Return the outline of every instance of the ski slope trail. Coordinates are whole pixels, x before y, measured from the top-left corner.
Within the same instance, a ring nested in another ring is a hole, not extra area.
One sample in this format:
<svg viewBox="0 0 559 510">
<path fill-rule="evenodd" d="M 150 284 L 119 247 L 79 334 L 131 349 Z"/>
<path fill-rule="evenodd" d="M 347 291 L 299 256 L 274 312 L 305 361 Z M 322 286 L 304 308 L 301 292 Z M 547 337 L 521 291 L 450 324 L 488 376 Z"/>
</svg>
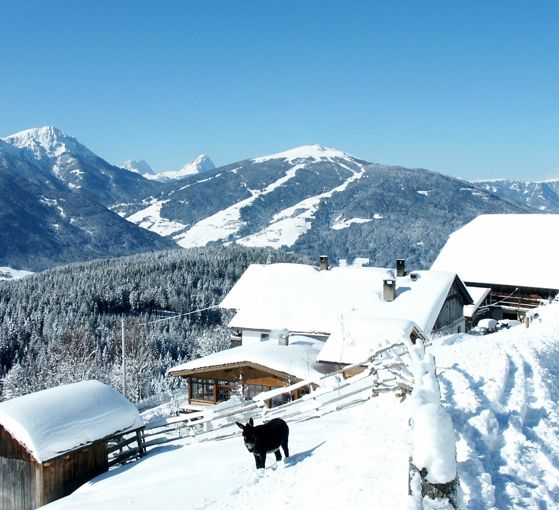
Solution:
<svg viewBox="0 0 559 510">
<path fill-rule="evenodd" d="M 537 343 L 530 341 L 531 329 L 539 327 L 536 320 L 530 330 L 520 326 L 485 337 L 457 337 L 434 349 L 440 375 L 439 379 L 443 400 L 449 406 L 457 436 L 458 471 L 465 504 L 470 509 L 503 508 L 557 508 L 559 500 L 559 424 L 556 405 L 558 389 L 555 382 L 559 371 L 559 346 L 556 332 L 542 332 Z"/>
<path fill-rule="evenodd" d="M 296 509 L 315 508 L 405 508 L 407 496 L 408 462 L 407 415 L 406 402 L 401 403 L 391 392 L 342 410 L 301 422 L 288 422 L 290 429 L 289 445 L 291 457 L 276 463 L 272 454 L 268 455 L 265 470 L 256 471 L 253 455 L 246 451 L 241 436 L 192 444 L 179 441 L 154 449 L 143 459 L 100 476 L 83 486 L 70 496 L 50 504 L 44 508 L 92 510 L 173 508 L 192 509 L 239 509 L 248 510 L 266 508 Z"/>
</svg>

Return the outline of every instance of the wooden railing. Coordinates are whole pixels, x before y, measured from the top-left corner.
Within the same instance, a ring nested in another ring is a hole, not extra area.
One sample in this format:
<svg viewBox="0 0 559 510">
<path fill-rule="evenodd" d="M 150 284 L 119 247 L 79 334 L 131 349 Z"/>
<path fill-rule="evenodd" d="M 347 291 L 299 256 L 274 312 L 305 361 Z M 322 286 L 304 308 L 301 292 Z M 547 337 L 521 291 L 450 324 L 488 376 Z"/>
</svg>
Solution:
<svg viewBox="0 0 559 510">
<path fill-rule="evenodd" d="M 119 435 L 116 435 L 109 439 L 107 451 L 108 453 L 108 464 L 109 468 L 117 464 L 122 464 L 130 460 L 138 458 L 145 454 L 146 450 L 144 438 L 144 427 Z"/>
<path fill-rule="evenodd" d="M 213 439 L 221 439 L 240 434 L 239 429 L 235 426 L 235 422 L 261 417 L 264 421 L 278 416 L 291 421 L 301 421 L 364 401 L 385 392 L 397 392 L 398 396 L 411 392 L 412 387 L 411 376 L 399 358 L 406 350 L 402 344 L 396 344 L 379 350 L 367 359 L 318 378 L 304 380 L 289 386 L 275 389 L 259 394 L 249 401 L 242 401 L 224 406 L 211 406 L 206 409 L 177 416 L 157 419 L 146 424 L 144 428 L 116 438 L 109 448 L 110 465 L 120 464 L 141 456 L 156 446 L 181 439 L 190 438 L 197 442 Z M 282 395 L 290 396 L 293 391 L 305 386 L 317 388 L 299 399 L 289 401 L 277 407 L 270 407 L 269 403 L 275 397 Z M 393 359 L 386 359 L 385 355 L 391 351 L 398 355 Z M 357 370 L 362 370 L 355 375 L 347 375 Z"/>
</svg>

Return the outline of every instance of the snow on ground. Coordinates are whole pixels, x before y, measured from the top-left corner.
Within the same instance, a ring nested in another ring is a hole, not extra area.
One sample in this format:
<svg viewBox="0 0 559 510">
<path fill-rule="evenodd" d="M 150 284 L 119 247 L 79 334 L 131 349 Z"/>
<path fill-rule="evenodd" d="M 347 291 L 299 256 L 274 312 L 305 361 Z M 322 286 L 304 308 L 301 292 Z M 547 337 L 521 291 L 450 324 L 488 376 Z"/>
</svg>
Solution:
<svg viewBox="0 0 559 510">
<path fill-rule="evenodd" d="M 182 230 L 186 229 L 187 226 L 179 222 L 166 219 L 161 216 L 161 208 L 165 203 L 165 201 L 156 201 L 150 205 L 150 206 L 127 217 L 127 220 L 141 227 L 163 236 L 168 236 Z"/>
<path fill-rule="evenodd" d="M 296 165 L 288 170 L 284 175 L 260 191 L 252 191 L 252 196 L 236 203 L 200 221 L 191 227 L 187 232 L 174 236 L 174 240 L 181 246 L 185 248 L 201 246 L 205 246 L 209 242 L 227 239 L 231 235 L 235 234 L 246 224 L 241 218 L 241 209 L 251 204 L 258 198 L 271 192 L 295 176 L 298 170 L 304 167 L 304 165 Z"/>
<path fill-rule="evenodd" d="M 32 272 L 21 270 L 17 270 L 10 267 L 4 266 L 0 266 L 0 280 L 13 280 L 25 277 L 33 274 Z"/>
<path fill-rule="evenodd" d="M 68 497 L 48 505 L 48 509 L 112 510 L 125 508 L 144 509 L 180 507 L 184 509 L 242 509 L 247 510 L 264 508 L 299 509 L 324 508 L 404 508 L 407 497 L 407 471 L 408 451 L 406 435 L 407 418 L 405 408 L 393 395 L 383 395 L 358 406 L 300 423 L 290 423 L 290 459 L 274 464 L 272 455 L 268 455 L 266 470 L 262 473 L 257 472 L 253 456 L 247 452 L 240 435 L 229 439 L 189 445 L 177 441 L 154 450 L 142 460 L 100 476 Z"/>
<path fill-rule="evenodd" d="M 307 198 L 300 202 L 275 214 L 272 219 L 268 227 L 259 232 L 243 238 L 237 241 L 240 244 L 247 246 L 256 247 L 269 246 L 277 248 L 284 246 L 292 246 L 298 239 L 302 235 L 309 231 L 312 225 L 312 221 L 320 205 L 322 199 L 331 197 L 335 193 L 344 191 L 350 183 L 360 179 L 364 174 L 364 168 L 357 171 L 352 171 L 353 173 L 349 178 L 340 185 L 326 192 L 319 195 Z"/>
<path fill-rule="evenodd" d="M 528 329 L 521 325 L 492 335 L 475 337 L 467 335 L 446 338 L 437 342 L 433 349 L 437 362 L 443 399 L 451 413 L 457 435 L 458 470 L 466 507 L 474 509 L 497 508 L 559 508 L 559 385 L 559 303 L 540 309 L 539 316 Z"/>
<path fill-rule="evenodd" d="M 300 509 L 359 509 L 364 508 L 387 509 L 411 508 L 407 494 L 408 428 L 409 399 L 401 403 L 390 393 L 349 408 L 300 423 L 289 422 L 291 458 L 274 466 L 269 454 L 265 473 L 256 473 L 253 458 L 245 449 L 240 437 L 190 444 L 185 440 L 173 442 L 153 450 L 143 459 L 100 476 L 68 497 L 48 506 L 49 510 L 76 509 L 143 509 L 179 507 L 189 509 L 249 509 L 263 508 Z M 529 329 L 522 325 L 487 336 L 455 335 L 436 339 L 428 351 L 435 355 L 443 403 L 451 415 L 457 440 L 457 461 L 463 507 L 469 509 L 558 508 L 559 490 L 559 302 L 540 309 Z"/>
<path fill-rule="evenodd" d="M 349 227 L 353 224 L 361 224 L 369 222 L 373 220 L 366 218 L 361 218 L 341 219 L 341 217 L 336 218 L 334 223 L 331 227 L 332 230 L 341 230 Z"/>
</svg>

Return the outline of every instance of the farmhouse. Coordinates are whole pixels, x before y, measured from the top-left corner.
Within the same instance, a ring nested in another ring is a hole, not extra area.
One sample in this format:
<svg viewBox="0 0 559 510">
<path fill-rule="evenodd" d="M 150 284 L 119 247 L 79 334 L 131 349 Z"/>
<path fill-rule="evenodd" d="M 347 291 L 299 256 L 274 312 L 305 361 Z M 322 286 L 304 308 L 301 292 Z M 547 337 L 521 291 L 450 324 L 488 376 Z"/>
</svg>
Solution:
<svg viewBox="0 0 559 510">
<path fill-rule="evenodd" d="M 452 271 L 458 274 L 470 290 L 475 302 L 474 307 L 466 311 L 474 323 L 481 318 L 486 317 L 497 319 L 523 319 L 527 311 L 552 298 L 559 292 L 559 266 L 552 261 L 559 250 L 559 214 L 496 214 L 494 215 L 481 215 L 450 235 L 449 239 L 432 266 L 432 270 Z"/>
<path fill-rule="evenodd" d="M 232 332 L 232 349 L 183 364 L 170 370 L 169 375 L 189 378 L 189 404 L 216 403 L 229 399 L 233 389 L 241 387 L 245 396 L 250 399 L 259 392 L 291 384 L 365 360 L 378 348 L 405 338 L 414 340 L 429 333 L 465 332 L 463 308 L 471 299 L 464 285 L 452 272 L 416 271 L 406 275 L 403 260 L 399 262 L 397 270 L 367 267 L 340 267 L 329 269 L 323 259 L 322 269 L 300 264 L 251 265 L 219 305 L 236 312 L 229 325 Z M 309 391 L 307 386 L 300 391 Z"/>
<path fill-rule="evenodd" d="M 114 434 L 133 431 L 143 427 L 143 422 L 136 408 L 117 391 L 97 381 L 84 381 L 41 391 L 0 403 L 0 510 L 26 510 L 38 507 L 69 494 L 82 484 L 108 470 L 107 441 Z"/>
</svg>

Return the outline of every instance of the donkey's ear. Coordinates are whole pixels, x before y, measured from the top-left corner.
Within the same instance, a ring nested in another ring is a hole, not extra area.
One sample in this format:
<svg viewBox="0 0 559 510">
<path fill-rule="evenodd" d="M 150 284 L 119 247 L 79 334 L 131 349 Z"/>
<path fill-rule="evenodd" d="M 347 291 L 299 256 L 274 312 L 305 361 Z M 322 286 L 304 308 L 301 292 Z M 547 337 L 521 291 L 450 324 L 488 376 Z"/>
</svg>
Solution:
<svg viewBox="0 0 559 510">
<path fill-rule="evenodd" d="M 253 418 L 250 418 L 249 421 L 248 425 L 249 424 L 252 428 L 254 425 Z"/>
<path fill-rule="evenodd" d="M 237 426 L 242 429 L 244 430 L 245 429 L 245 425 L 242 424 L 238 422 L 236 422 Z"/>
</svg>

